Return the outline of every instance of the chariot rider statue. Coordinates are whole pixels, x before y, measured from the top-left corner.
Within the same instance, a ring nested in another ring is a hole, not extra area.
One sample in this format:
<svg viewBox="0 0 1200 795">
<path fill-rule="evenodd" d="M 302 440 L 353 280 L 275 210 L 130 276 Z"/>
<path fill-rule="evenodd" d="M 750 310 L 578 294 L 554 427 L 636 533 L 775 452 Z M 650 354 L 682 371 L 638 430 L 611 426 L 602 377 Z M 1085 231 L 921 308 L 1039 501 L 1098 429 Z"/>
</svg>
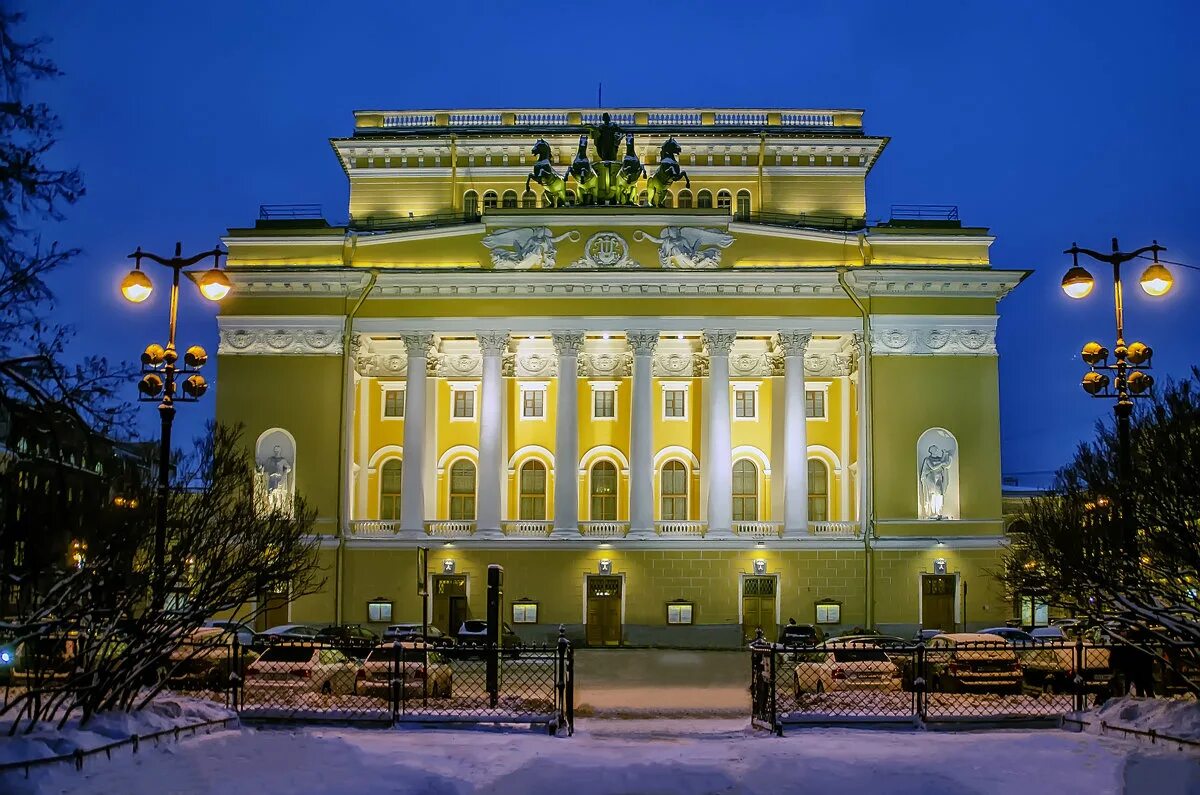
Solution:
<svg viewBox="0 0 1200 795">
<path fill-rule="evenodd" d="M 608 162 L 617 162 L 624 133 L 621 127 L 612 122 L 609 112 L 603 112 L 600 126 L 588 126 L 588 130 L 601 161 Z"/>
</svg>

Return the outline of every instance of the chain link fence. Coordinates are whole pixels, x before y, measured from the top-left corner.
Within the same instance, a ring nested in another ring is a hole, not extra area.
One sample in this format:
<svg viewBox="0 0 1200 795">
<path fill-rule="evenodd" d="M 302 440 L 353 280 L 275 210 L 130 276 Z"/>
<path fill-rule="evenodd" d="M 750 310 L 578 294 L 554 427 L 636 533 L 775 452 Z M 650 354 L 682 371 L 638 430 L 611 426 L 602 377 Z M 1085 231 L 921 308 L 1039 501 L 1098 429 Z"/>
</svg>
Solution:
<svg viewBox="0 0 1200 795">
<path fill-rule="evenodd" d="M 750 645 L 752 722 L 780 733 L 786 724 L 917 724 L 942 721 L 1015 722 L 1056 721 L 1065 714 L 1134 690 L 1140 695 L 1171 694 L 1192 688 L 1183 674 L 1198 657 L 1196 648 L 1135 646 L 1111 641 L 1095 643 L 1060 641 L 1010 642 L 1001 638 L 985 639 L 978 635 L 942 635 L 923 643 L 905 643 L 867 637 L 809 645 L 769 644 L 760 638 Z"/>
</svg>

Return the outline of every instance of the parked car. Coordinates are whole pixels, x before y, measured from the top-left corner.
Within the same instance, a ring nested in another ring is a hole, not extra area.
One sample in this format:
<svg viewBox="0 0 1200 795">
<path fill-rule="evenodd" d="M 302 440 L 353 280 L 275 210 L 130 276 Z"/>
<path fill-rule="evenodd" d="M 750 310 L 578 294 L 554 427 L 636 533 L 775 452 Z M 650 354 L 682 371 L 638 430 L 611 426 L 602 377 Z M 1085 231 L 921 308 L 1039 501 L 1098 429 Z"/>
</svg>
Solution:
<svg viewBox="0 0 1200 795">
<path fill-rule="evenodd" d="M 1065 634 L 1063 627 L 1056 625 L 1055 626 L 1037 627 L 1031 629 L 1029 634 L 1036 639 L 1044 641 L 1055 641 L 1064 642 L 1068 640 Z"/>
<path fill-rule="evenodd" d="M 925 654 L 925 677 L 931 692 L 953 693 L 967 690 L 1011 694 L 1021 694 L 1023 671 L 1016 652 L 1010 643 L 994 635 L 974 633 L 939 634 L 928 642 Z"/>
<path fill-rule="evenodd" d="M 402 673 L 403 699 L 425 696 L 436 698 L 451 698 L 453 673 L 449 662 L 441 651 L 420 642 L 401 642 L 398 648 L 391 643 L 376 646 L 367 656 L 363 664 L 366 674 L 360 692 L 384 698 L 390 698 L 393 667 L 398 662 Z"/>
<path fill-rule="evenodd" d="M 389 625 L 382 634 L 382 640 L 386 642 L 396 641 L 407 642 L 419 642 L 422 638 L 422 624 L 418 622 L 405 623 Z M 445 634 L 438 628 L 432 625 L 427 625 L 424 640 L 432 646 L 441 647 L 452 646 L 455 642 L 453 638 Z"/>
<path fill-rule="evenodd" d="M 918 629 L 913 638 L 913 641 L 926 643 L 939 635 L 944 634 L 942 629 Z"/>
<path fill-rule="evenodd" d="M 189 634 L 171 654 L 156 677 L 157 681 L 165 680 L 168 686 L 181 689 L 198 688 L 222 690 L 230 686 L 230 674 L 236 670 L 239 662 L 233 655 L 233 650 L 223 629 L 216 627 L 202 627 Z M 239 654 L 247 663 L 257 659 L 257 654 L 248 650 L 239 650 Z"/>
<path fill-rule="evenodd" d="M 788 624 L 783 627 L 779 635 L 777 642 L 782 645 L 814 645 L 822 642 L 825 638 L 824 632 L 819 627 L 812 624 Z"/>
<path fill-rule="evenodd" d="M 374 646 L 378 645 L 379 637 L 372 630 L 356 625 L 333 625 L 320 628 L 315 639 L 319 641 L 330 644 L 348 656 L 360 659 L 364 658 Z"/>
<path fill-rule="evenodd" d="M 276 626 L 255 634 L 253 640 L 253 645 L 261 649 L 272 643 L 290 640 L 314 640 L 319 632 L 318 628 L 302 624 L 285 624 Z"/>
<path fill-rule="evenodd" d="M 457 634 L 458 643 L 463 646 L 474 647 L 486 646 L 487 640 L 487 621 L 477 619 L 468 619 L 463 622 Z M 500 637 L 500 646 L 505 656 L 514 657 L 519 656 L 519 650 L 522 644 L 519 637 L 506 622 L 502 622 Z"/>
<path fill-rule="evenodd" d="M 1036 642 L 1034 638 L 1031 634 L 1020 629 L 1009 627 L 994 627 L 979 630 L 979 634 L 993 635 L 1001 638 L 1014 644 L 1031 644 Z"/>
<path fill-rule="evenodd" d="M 216 628 L 220 629 L 236 638 L 239 645 L 244 646 L 250 646 L 254 641 L 254 630 L 248 625 L 240 622 L 228 620 L 211 619 L 204 622 L 203 626 Z"/>
<path fill-rule="evenodd" d="M 882 649 L 887 656 L 894 662 L 899 663 L 913 656 L 914 642 L 897 636 L 875 634 L 873 635 L 850 635 L 838 637 L 831 641 L 827 641 L 827 645 L 833 644 Z"/>
<path fill-rule="evenodd" d="M 798 652 L 795 656 L 794 680 L 796 693 L 868 689 L 899 690 L 901 685 L 900 669 L 889 658 L 882 648 L 859 646 L 853 643 L 843 643 L 835 641 L 815 650 Z"/>
<path fill-rule="evenodd" d="M 365 670 L 361 663 L 350 658 L 337 649 L 317 646 L 279 644 L 268 647 L 256 660 L 246 667 L 245 687 L 248 692 L 276 690 L 330 694 L 357 694 L 359 682 L 365 679 Z"/>
</svg>

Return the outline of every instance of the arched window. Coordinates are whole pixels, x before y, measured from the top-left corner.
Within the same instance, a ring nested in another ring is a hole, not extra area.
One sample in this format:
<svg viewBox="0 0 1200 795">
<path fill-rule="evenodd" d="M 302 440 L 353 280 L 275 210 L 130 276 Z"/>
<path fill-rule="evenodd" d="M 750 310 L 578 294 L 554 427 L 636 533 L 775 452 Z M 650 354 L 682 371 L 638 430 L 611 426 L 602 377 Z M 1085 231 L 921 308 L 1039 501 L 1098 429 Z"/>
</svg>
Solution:
<svg viewBox="0 0 1200 795">
<path fill-rule="evenodd" d="M 648 203 L 648 192 L 644 190 L 639 193 L 638 200 L 638 206 L 646 206 Z"/>
<path fill-rule="evenodd" d="M 540 460 L 532 459 L 522 465 L 519 477 L 519 520 L 544 520 L 546 516 L 546 499 L 547 473 L 545 465 Z"/>
<path fill-rule="evenodd" d="M 518 205 L 518 198 L 516 192 L 512 190 L 509 190 L 504 192 L 502 199 L 502 207 L 508 209 L 515 209 Z"/>
<path fill-rule="evenodd" d="M 393 458 L 385 462 L 380 470 L 380 507 L 379 518 L 383 520 L 399 520 L 401 516 L 402 470 L 402 460 Z"/>
<path fill-rule="evenodd" d="M 495 192 L 489 190 L 483 194 L 483 207 L 485 210 L 498 208 L 498 198 Z"/>
<path fill-rule="evenodd" d="M 733 465 L 733 503 L 732 508 L 734 521 L 758 521 L 758 468 L 750 459 L 740 459 Z"/>
<path fill-rule="evenodd" d="M 450 491 L 449 520 L 475 520 L 475 503 L 476 469 L 475 464 L 467 459 L 460 459 L 451 466 L 450 473 Z"/>
<path fill-rule="evenodd" d="M 681 209 L 693 208 L 693 195 L 689 189 L 684 189 L 679 191 L 677 206 Z"/>
<path fill-rule="evenodd" d="M 701 189 L 697 195 L 697 202 L 696 206 L 699 208 L 713 208 L 712 195 L 710 191 L 706 189 Z M 485 207 L 486 205 L 486 194 L 485 196 Z"/>
<path fill-rule="evenodd" d="M 525 209 L 532 209 L 537 207 L 537 196 L 533 191 L 527 190 L 522 195 L 521 207 Z"/>
<path fill-rule="evenodd" d="M 463 203 L 464 215 L 469 218 L 475 217 L 479 214 L 478 195 L 476 191 L 472 190 L 468 190 L 464 195 Z"/>
<path fill-rule="evenodd" d="M 595 521 L 615 521 L 617 517 L 617 470 L 615 465 L 609 461 L 601 460 L 592 467 L 590 479 L 590 520 Z"/>
<path fill-rule="evenodd" d="M 543 191 L 542 196 L 541 206 L 544 208 L 550 208 L 554 206 L 554 199 L 552 195 L 547 191 Z"/>
<path fill-rule="evenodd" d="M 573 207 L 576 203 L 576 193 L 572 190 L 565 190 L 565 196 L 566 204 Z"/>
<path fill-rule="evenodd" d="M 732 203 L 732 196 L 728 190 L 720 190 L 717 195 L 717 208 L 727 210 L 731 209 Z"/>
<path fill-rule="evenodd" d="M 660 477 L 661 483 L 660 489 L 661 519 L 665 521 L 678 520 L 685 520 L 689 519 L 688 508 L 687 469 L 681 461 L 672 460 L 665 463 L 662 468 Z"/>
<path fill-rule="evenodd" d="M 809 458 L 808 463 L 808 517 L 810 521 L 828 521 L 829 485 L 829 473 L 828 468 L 824 462 L 817 458 Z"/>
<path fill-rule="evenodd" d="M 665 208 L 669 208 L 673 207 L 673 196 L 672 191 L 668 190 L 664 192 L 661 206 Z"/>
<path fill-rule="evenodd" d="M 740 190 L 737 195 L 736 200 L 736 218 L 745 220 L 749 218 L 751 211 L 751 199 L 749 191 L 745 190 Z"/>
</svg>

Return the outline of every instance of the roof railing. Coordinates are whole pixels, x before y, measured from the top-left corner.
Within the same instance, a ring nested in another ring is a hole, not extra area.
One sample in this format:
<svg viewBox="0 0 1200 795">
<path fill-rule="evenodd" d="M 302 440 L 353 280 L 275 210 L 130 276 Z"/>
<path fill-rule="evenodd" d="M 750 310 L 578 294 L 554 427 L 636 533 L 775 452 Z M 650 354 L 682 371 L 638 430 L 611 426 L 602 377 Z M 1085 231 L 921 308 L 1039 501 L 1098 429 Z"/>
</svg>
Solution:
<svg viewBox="0 0 1200 795">
<path fill-rule="evenodd" d="M 891 220 L 898 220 L 959 221 L 959 210 L 957 205 L 915 204 L 892 204 L 891 209 Z"/>
<path fill-rule="evenodd" d="M 847 122 L 838 116 L 859 115 L 857 111 L 790 109 L 625 109 L 578 108 L 533 109 L 508 110 L 380 111 L 369 113 L 378 117 L 376 126 L 384 128 L 420 128 L 443 127 L 478 128 L 514 126 L 519 127 L 562 127 L 599 124 L 604 113 L 608 113 L 613 122 L 624 127 L 744 127 L 757 129 L 767 127 L 794 128 L 831 128 Z"/>
<path fill-rule="evenodd" d="M 321 204 L 260 204 L 259 220 L 265 220 L 323 219 L 323 213 Z"/>
</svg>

